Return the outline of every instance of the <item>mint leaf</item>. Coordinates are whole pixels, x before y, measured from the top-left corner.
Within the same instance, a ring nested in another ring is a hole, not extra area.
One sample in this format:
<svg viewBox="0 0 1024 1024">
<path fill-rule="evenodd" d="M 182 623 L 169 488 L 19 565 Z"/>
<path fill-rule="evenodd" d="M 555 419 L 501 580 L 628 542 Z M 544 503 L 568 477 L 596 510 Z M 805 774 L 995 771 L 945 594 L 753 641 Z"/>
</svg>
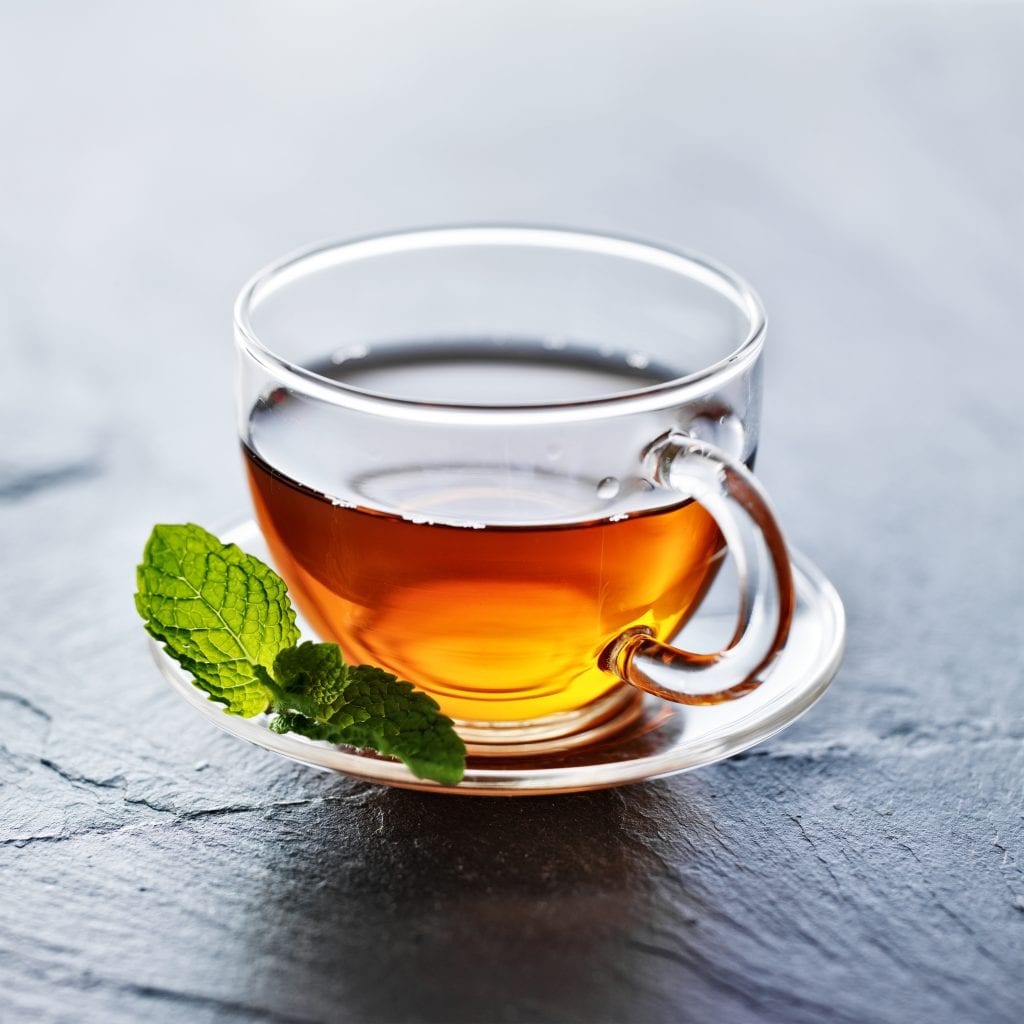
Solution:
<svg viewBox="0 0 1024 1024">
<path fill-rule="evenodd" d="M 312 738 L 372 750 L 401 759 L 415 775 L 454 785 L 463 778 L 466 751 L 452 724 L 432 698 L 380 668 L 367 665 L 345 666 L 337 645 L 306 643 L 281 653 L 273 666 L 277 682 L 274 703 L 280 714 L 270 726 L 277 731 L 297 732 Z"/>
<path fill-rule="evenodd" d="M 268 566 L 233 545 L 226 545 L 196 524 L 154 526 L 137 573 L 136 606 L 149 631 L 213 699 L 226 704 L 230 712 L 249 717 L 266 710 L 269 698 L 254 666 L 271 667 L 278 651 L 295 643 L 299 635 L 284 582 Z"/>
<path fill-rule="evenodd" d="M 273 667 L 277 687 L 274 692 L 274 707 L 280 712 L 298 712 L 307 717 L 340 726 L 351 725 L 355 720 L 344 712 L 348 671 L 337 643 L 315 643 L 307 641 L 298 646 L 279 652 Z"/>
<path fill-rule="evenodd" d="M 211 698 L 226 705 L 228 712 L 248 717 L 270 710 L 278 712 L 270 727 L 278 732 L 297 732 L 314 739 L 374 750 L 401 759 L 415 775 L 455 785 L 464 776 L 465 746 L 433 699 L 378 667 L 345 665 L 337 644 L 306 642 L 296 646 L 299 635 L 284 581 L 266 564 L 193 524 L 155 526 L 137 571 L 136 606 L 149 632 Z"/>
<path fill-rule="evenodd" d="M 381 669 L 370 665 L 359 665 L 348 669 L 349 682 L 344 693 L 356 722 L 344 731 L 349 745 L 371 747 L 383 754 L 397 756 L 416 774 L 450 784 L 456 784 L 463 777 L 466 752 L 464 743 L 454 730 L 452 720 L 440 713 L 439 705 L 428 695 Z"/>
</svg>

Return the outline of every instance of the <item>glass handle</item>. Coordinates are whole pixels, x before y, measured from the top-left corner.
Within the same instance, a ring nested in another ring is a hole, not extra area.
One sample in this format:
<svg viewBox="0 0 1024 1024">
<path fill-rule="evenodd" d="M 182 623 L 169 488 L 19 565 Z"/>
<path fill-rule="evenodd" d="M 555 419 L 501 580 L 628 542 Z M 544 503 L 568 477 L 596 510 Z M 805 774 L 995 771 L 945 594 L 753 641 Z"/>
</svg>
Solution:
<svg viewBox="0 0 1024 1024">
<path fill-rule="evenodd" d="M 710 444 L 673 431 L 654 442 L 644 454 L 651 478 L 658 484 L 697 500 L 715 519 L 735 561 L 740 592 L 738 625 L 729 644 L 718 653 L 702 654 L 688 652 L 658 641 L 646 626 L 627 630 L 607 647 L 601 657 L 601 667 L 638 688 L 674 702 L 693 705 L 711 705 L 735 699 L 759 687 L 763 673 L 780 652 L 788 636 L 795 600 L 790 560 L 782 534 L 762 486 L 744 466 Z"/>
</svg>

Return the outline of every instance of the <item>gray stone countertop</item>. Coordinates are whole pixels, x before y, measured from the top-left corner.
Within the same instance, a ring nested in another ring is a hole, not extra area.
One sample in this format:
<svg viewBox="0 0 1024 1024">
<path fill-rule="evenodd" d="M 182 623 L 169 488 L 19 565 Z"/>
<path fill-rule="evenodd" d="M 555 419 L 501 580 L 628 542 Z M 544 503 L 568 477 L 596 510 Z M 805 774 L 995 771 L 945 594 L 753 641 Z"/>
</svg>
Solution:
<svg viewBox="0 0 1024 1024">
<path fill-rule="evenodd" d="M 1024 317 L 1024 9 L 1020 4 L 310 3 L 8 3 L 0 14 L 0 564 L 0 1018 L 5 1022 L 244 1021 L 1017 1022 L 1024 1000 L 1024 643 L 1024 358 L 1019 334 Z M 848 656 L 828 696 L 790 730 L 744 755 L 692 774 L 619 790 L 525 801 L 441 798 L 382 788 L 304 769 L 220 733 L 174 696 L 155 671 L 131 603 L 134 564 L 154 521 L 224 522 L 247 505 L 233 428 L 229 307 L 241 280 L 272 257 L 313 239 L 469 219 L 556 222 L 639 235 L 709 253 L 735 266 L 761 290 L 771 321 L 761 472 L 792 537 L 836 582 L 850 614 Z"/>
</svg>

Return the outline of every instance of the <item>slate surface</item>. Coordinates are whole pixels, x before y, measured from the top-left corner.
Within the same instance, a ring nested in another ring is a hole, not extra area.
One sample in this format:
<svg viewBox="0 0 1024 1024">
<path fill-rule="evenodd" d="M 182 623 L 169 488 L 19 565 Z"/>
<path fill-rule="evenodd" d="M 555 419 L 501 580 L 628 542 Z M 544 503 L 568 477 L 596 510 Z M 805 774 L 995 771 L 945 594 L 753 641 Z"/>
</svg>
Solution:
<svg viewBox="0 0 1024 1024">
<path fill-rule="evenodd" d="M 6 4 L 0 14 L 0 342 L 3 358 L 0 475 L 0 1019 L 6 1022 L 436 1021 L 1015 1022 L 1024 998 L 1022 631 L 1024 625 L 1021 319 L 1024 10 L 1018 4 L 791 5 L 347 3 L 57 4 Z M 850 612 L 849 655 L 829 696 L 789 732 L 740 758 L 672 781 L 586 796 L 501 802 L 442 799 L 375 788 L 295 767 L 216 732 L 173 696 L 152 668 L 130 601 L 133 565 L 151 523 L 189 518 L 216 525 L 246 504 L 232 426 L 228 309 L 240 280 L 273 255 L 317 238 L 470 218 L 551 221 L 643 235 L 716 254 L 756 282 L 769 309 L 771 348 L 761 470 L 793 537 L 836 581 Z"/>
</svg>

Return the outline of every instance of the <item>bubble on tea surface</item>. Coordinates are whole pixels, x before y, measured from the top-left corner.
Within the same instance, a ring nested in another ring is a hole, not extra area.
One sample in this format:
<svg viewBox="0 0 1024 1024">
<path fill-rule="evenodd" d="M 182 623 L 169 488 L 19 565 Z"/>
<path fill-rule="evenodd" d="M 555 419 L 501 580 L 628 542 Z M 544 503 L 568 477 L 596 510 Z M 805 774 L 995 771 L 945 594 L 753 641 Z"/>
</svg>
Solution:
<svg viewBox="0 0 1024 1024">
<path fill-rule="evenodd" d="M 600 498 L 605 499 L 609 499 L 613 498 L 619 493 L 620 485 L 619 480 L 614 477 L 606 477 L 599 482 L 597 486 L 597 493 Z"/>
<path fill-rule="evenodd" d="M 650 362 L 649 357 L 641 352 L 635 351 L 627 354 L 626 361 L 629 366 L 636 369 L 644 369 L 648 367 Z"/>
</svg>

